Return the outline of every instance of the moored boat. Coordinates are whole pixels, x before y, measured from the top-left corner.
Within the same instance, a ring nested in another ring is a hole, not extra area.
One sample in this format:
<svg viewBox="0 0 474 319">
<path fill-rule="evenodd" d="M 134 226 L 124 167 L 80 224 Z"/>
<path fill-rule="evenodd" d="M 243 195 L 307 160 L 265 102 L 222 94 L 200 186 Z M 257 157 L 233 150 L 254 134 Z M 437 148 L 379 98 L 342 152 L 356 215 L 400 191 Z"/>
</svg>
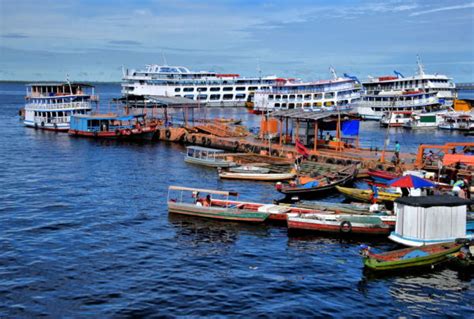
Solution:
<svg viewBox="0 0 474 319">
<path fill-rule="evenodd" d="M 350 199 L 356 200 L 364 202 L 370 202 L 374 199 L 372 190 L 364 189 L 351 188 L 336 186 L 336 189 L 346 197 Z M 392 202 L 402 195 L 398 193 L 378 192 L 378 195 L 375 200 L 379 203 L 388 202 Z"/>
<path fill-rule="evenodd" d="M 461 247 L 461 245 L 453 242 L 451 243 L 445 243 L 408 248 L 396 250 L 378 254 L 373 253 L 370 251 L 370 247 L 363 247 L 361 253 L 363 257 L 365 267 L 373 271 L 385 271 L 407 269 L 426 266 L 431 266 L 446 261 L 450 258 L 450 254 L 457 252 Z"/>
<path fill-rule="evenodd" d="M 414 111 L 388 111 L 383 113 L 382 117 L 380 120 L 380 124 L 381 126 L 390 127 L 401 127 L 403 126 L 411 120 L 412 116 L 414 113 Z"/>
<path fill-rule="evenodd" d="M 168 211 L 171 213 L 215 219 L 222 220 L 256 223 L 260 223 L 265 221 L 269 217 L 270 213 L 264 213 L 253 210 L 248 210 L 238 206 L 239 205 L 231 205 L 228 200 L 229 196 L 237 196 L 238 194 L 234 192 L 221 191 L 186 187 L 170 186 L 168 194 Z M 222 196 L 226 198 L 224 205 L 220 204 L 220 205 L 213 204 L 212 196 Z M 208 194 L 204 199 L 199 198 L 200 194 Z M 190 194 L 193 196 L 183 196 L 184 193 Z M 173 193 L 178 193 L 178 196 L 174 197 Z"/>
<path fill-rule="evenodd" d="M 68 133 L 73 136 L 78 136 L 96 138 L 121 139 L 136 139 L 151 140 L 157 128 L 157 124 L 153 122 L 147 122 L 144 115 L 128 115 L 120 116 L 111 112 L 110 114 L 78 115 L 71 116 L 71 123 Z"/>
<path fill-rule="evenodd" d="M 326 174 L 323 176 L 319 176 L 314 178 L 308 177 L 299 177 L 296 183 L 290 183 L 286 185 L 278 184 L 276 186 L 276 190 L 288 196 L 297 196 L 301 198 L 308 198 L 323 195 L 334 190 L 338 185 L 344 185 L 352 181 L 357 176 L 357 170 L 356 166 L 350 166 L 338 171 L 335 171 L 333 175 Z"/>
<path fill-rule="evenodd" d="M 295 173 L 236 173 L 228 171 L 229 172 L 223 171 L 219 171 L 219 177 L 223 179 L 245 180 L 262 181 L 266 181 L 271 182 L 288 180 L 295 177 Z"/>
<path fill-rule="evenodd" d="M 326 232 L 340 234 L 376 235 L 388 235 L 390 232 L 390 226 L 384 223 L 378 216 L 368 215 L 350 215 L 328 214 L 302 214 L 292 213 L 287 215 L 288 217 L 288 229 L 294 231 L 307 231 Z"/>
<path fill-rule="evenodd" d="M 185 162 L 195 164 L 211 167 L 229 167 L 237 165 L 234 162 L 226 160 L 222 155 L 224 154 L 224 150 L 215 149 L 197 146 L 188 146 L 185 158 Z"/>
<path fill-rule="evenodd" d="M 443 115 L 443 119 L 441 123 L 439 123 L 438 128 L 448 130 L 472 131 L 474 131 L 474 113 L 470 112 L 454 112 L 448 113 Z"/>
<path fill-rule="evenodd" d="M 250 165 L 243 165 L 241 166 L 233 167 L 229 168 L 229 172 L 237 173 L 241 173 L 260 174 L 266 174 L 270 172 L 270 169 L 265 167 L 256 166 Z"/>
<path fill-rule="evenodd" d="M 376 182 L 384 184 L 389 181 L 394 179 L 400 177 L 398 174 L 392 173 L 385 171 L 372 169 L 368 169 L 367 174 Z"/>
<path fill-rule="evenodd" d="M 456 268 L 463 270 L 474 270 L 474 240 L 460 240 L 456 242 L 462 245 L 461 249 L 452 255 L 452 262 Z"/>
</svg>

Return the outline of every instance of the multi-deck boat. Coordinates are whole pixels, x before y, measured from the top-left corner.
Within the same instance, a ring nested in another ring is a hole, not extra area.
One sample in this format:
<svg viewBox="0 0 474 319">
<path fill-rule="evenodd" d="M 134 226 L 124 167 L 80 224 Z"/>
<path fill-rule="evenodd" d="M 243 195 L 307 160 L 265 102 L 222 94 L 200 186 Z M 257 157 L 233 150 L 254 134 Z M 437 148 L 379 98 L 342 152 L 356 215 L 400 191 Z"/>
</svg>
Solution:
<svg viewBox="0 0 474 319">
<path fill-rule="evenodd" d="M 255 77 L 244 78 L 237 74 L 219 74 L 214 72 L 202 71 L 191 71 L 187 68 L 182 66 L 172 66 L 151 64 L 146 66 L 144 70 L 123 70 L 122 93 L 124 97 L 169 96 L 184 97 L 201 102 L 203 105 L 216 106 L 245 106 L 246 101 L 250 100 L 255 91 L 269 88 L 274 85 L 279 81 L 286 81 L 286 79 L 279 79 L 275 76 Z"/>
<path fill-rule="evenodd" d="M 443 120 L 439 123 L 438 127 L 441 129 L 451 130 L 474 131 L 474 112 L 453 112 L 451 113 L 447 113 L 443 115 Z"/>
<path fill-rule="evenodd" d="M 362 83 L 364 90 L 361 103 L 359 103 L 358 110 L 359 115 L 364 118 L 379 120 L 385 111 L 403 111 L 421 109 L 436 103 L 448 107 L 453 105 L 453 101 L 456 96 L 455 85 L 451 79 L 444 75 L 436 74 L 433 75 L 425 74 L 424 69 L 418 58 L 418 72 L 415 76 L 404 77 L 396 71 L 397 76 L 384 76 L 376 78 L 371 78 L 367 81 Z M 422 98 L 410 100 L 402 99 L 396 100 L 396 97 L 405 95 L 408 93 L 415 93 L 422 94 Z"/>
<path fill-rule="evenodd" d="M 417 113 L 413 113 L 410 119 L 405 123 L 403 124 L 403 128 L 414 129 L 437 128 L 439 124 L 441 124 L 444 115 L 448 114 L 448 110 L 437 112 Z"/>
<path fill-rule="evenodd" d="M 333 80 L 324 80 L 312 82 L 293 82 L 295 81 L 282 82 L 267 89 L 260 90 L 255 93 L 254 104 L 254 109 L 258 111 L 268 111 L 284 109 L 301 109 L 309 111 L 348 110 L 356 105 L 360 100 L 360 88 L 358 82 L 352 78 L 341 78 L 336 75 L 335 71 L 331 68 Z"/>
<path fill-rule="evenodd" d="M 80 114 L 86 114 L 92 110 L 92 103 L 98 101 L 98 97 L 94 95 L 94 87 L 90 85 L 81 83 L 71 83 L 67 82 L 63 83 L 53 82 L 48 83 L 43 83 L 27 84 L 27 90 L 24 118 L 24 124 L 29 127 L 59 131 L 67 131 L 70 126 L 70 119 L 71 115 Z"/>
</svg>

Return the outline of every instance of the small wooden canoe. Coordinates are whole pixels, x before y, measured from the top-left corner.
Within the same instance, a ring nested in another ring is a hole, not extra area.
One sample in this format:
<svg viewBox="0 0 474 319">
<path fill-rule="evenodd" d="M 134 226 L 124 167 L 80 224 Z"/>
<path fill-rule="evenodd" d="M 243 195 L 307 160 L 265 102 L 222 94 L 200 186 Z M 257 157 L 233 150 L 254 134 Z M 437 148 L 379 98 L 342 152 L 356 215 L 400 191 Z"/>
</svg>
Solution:
<svg viewBox="0 0 474 319">
<path fill-rule="evenodd" d="M 375 254 L 370 251 L 370 247 L 364 248 L 361 252 L 364 259 L 364 266 L 373 271 L 385 271 L 407 269 L 418 267 L 429 266 L 446 261 L 450 258 L 450 255 L 460 250 L 462 245 L 454 243 L 446 243 L 422 246 L 391 251 L 379 254 Z"/>
<path fill-rule="evenodd" d="M 351 166 L 338 171 L 334 172 L 334 175 L 329 181 L 326 175 L 312 180 L 303 184 L 295 185 L 296 186 L 288 185 L 276 185 L 276 190 L 288 196 L 297 196 L 301 198 L 309 198 L 324 195 L 332 191 L 339 185 L 344 185 L 352 181 L 356 177 L 357 173 L 357 169 L 355 166 Z"/>
<path fill-rule="evenodd" d="M 260 174 L 266 174 L 270 172 L 270 169 L 268 168 L 256 166 L 248 165 L 245 165 L 241 166 L 233 167 L 229 168 L 229 172 L 236 173 L 241 173 Z"/>
<path fill-rule="evenodd" d="M 227 172 L 221 171 L 218 176 L 223 179 L 247 180 L 262 181 L 267 181 L 271 182 L 287 180 L 294 178 L 296 174 L 290 173 L 268 173 L 264 174 L 256 173 L 239 173 Z"/>
<path fill-rule="evenodd" d="M 367 173 L 374 181 L 381 183 L 385 183 L 396 178 L 400 177 L 399 175 L 385 171 L 379 170 L 369 169 Z"/>
<path fill-rule="evenodd" d="M 379 235 L 388 235 L 391 230 L 390 226 L 382 222 L 380 218 L 375 216 L 351 215 L 341 215 L 337 214 L 333 215 L 325 214 L 296 214 L 292 213 L 287 215 L 288 217 L 288 229 L 291 230 L 325 232 L 340 234 Z"/>
<path fill-rule="evenodd" d="M 372 198 L 372 194 L 373 194 L 372 190 L 364 189 L 351 188 L 336 186 L 336 189 L 345 196 L 350 199 L 366 202 L 370 202 Z M 388 202 L 392 202 L 401 196 L 401 194 L 396 193 L 378 192 L 377 202 L 379 203 Z"/>
</svg>

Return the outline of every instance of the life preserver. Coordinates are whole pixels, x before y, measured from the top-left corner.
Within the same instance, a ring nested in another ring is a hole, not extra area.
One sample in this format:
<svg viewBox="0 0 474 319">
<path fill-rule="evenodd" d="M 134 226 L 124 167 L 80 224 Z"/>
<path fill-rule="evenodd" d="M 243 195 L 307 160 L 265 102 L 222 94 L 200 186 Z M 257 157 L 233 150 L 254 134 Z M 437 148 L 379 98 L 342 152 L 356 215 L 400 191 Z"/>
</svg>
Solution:
<svg viewBox="0 0 474 319">
<path fill-rule="evenodd" d="M 170 139 L 171 135 L 171 132 L 168 128 L 165 133 L 166 138 L 169 139 Z"/>
<path fill-rule="evenodd" d="M 191 138 L 193 144 L 197 143 L 196 142 L 196 137 L 194 134 Z"/>
<path fill-rule="evenodd" d="M 352 223 L 351 225 L 350 221 L 342 221 L 340 225 L 340 232 L 345 233 L 350 233 L 352 230 Z"/>
</svg>

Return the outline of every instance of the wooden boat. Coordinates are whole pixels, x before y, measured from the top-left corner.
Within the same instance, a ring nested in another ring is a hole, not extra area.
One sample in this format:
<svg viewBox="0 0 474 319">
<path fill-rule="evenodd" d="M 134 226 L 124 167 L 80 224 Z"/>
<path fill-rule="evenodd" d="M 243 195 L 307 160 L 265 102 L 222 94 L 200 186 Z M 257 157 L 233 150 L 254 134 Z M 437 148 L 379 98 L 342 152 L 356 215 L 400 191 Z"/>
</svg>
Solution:
<svg viewBox="0 0 474 319">
<path fill-rule="evenodd" d="M 70 128 L 68 133 L 73 136 L 79 136 L 95 138 L 122 139 L 138 139 L 151 140 L 157 129 L 157 123 L 145 120 L 145 115 L 131 115 L 121 116 L 111 113 L 109 114 L 96 114 L 92 115 L 80 114 L 72 115 L 70 119 Z"/>
<path fill-rule="evenodd" d="M 303 201 L 296 204 L 295 203 L 295 207 L 317 210 L 327 213 L 328 212 L 333 212 L 337 214 L 366 215 L 370 215 L 379 217 L 384 223 L 390 226 L 395 226 L 396 221 L 396 217 L 392 211 L 387 210 L 382 206 L 379 211 L 375 212 L 370 212 L 370 205 L 363 203 L 353 203 L 349 204 L 341 203 L 324 202 L 320 201 L 312 202 Z"/>
<path fill-rule="evenodd" d="M 364 260 L 364 266 L 369 269 L 375 271 L 384 271 L 406 269 L 425 266 L 431 266 L 445 261 L 449 259 L 450 255 L 458 251 L 462 245 L 453 242 L 451 243 L 445 243 L 408 248 L 377 254 L 371 252 L 369 247 L 364 247 L 361 252 Z"/>
<path fill-rule="evenodd" d="M 336 189 L 346 197 L 350 199 L 356 200 L 364 202 L 371 202 L 373 194 L 372 190 L 364 189 L 351 188 L 336 186 Z M 388 202 L 392 202 L 401 196 L 401 194 L 396 193 L 378 192 L 377 202 L 379 203 Z"/>
<path fill-rule="evenodd" d="M 262 181 L 266 181 L 270 182 L 281 181 L 292 179 L 296 176 L 294 173 L 266 173 L 262 174 L 258 173 L 239 173 L 220 171 L 218 176 L 223 179 L 247 180 Z"/>
<path fill-rule="evenodd" d="M 460 241 L 455 241 L 458 243 L 462 245 L 462 246 L 459 251 L 453 254 L 452 257 L 453 257 L 452 262 L 456 267 L 456 268 L 470 270 L 470 269 L 474 269 L 474 240 L 466 240 L 464 239 Z"/>
<path fill-rule="evenodd" d="M 399 177 L 401 177 L 397 174 L 392 173 L 385 171 L 372 169 L 368 169 L 368 175 L 376 182 L 384 184 L 389 181 Z"/>
<path fill-rule="evenodd" d="M 237 193 L 231 192 L 202 189 L 174 186 L 170 186 L 168 194 L 168 209 L 170 213 L 215 219 L 254 223 L 259 223 L 263 222 L 269 217 L 270 213 L 264 213 L 253 210 L 244 209 L 235 205 L 229 205 L 228 196 L 237 196 Z M 211 196 L 223 196 L 227 198 L 227 201 L 225 205 L 215 205 Z M 208 195 L 204 201 L 199 198 L 199 194 L 203 194 L 203 193 Z M 178 196 L 172 198 L 172 193 L 178 192 Z M 192 196 L 183 196 L 185 192 L 194 195 Z"/>
<path fill-rule="evenodd" d="M 336 172 L 332 176 L 328 174 L 314 178 L 299 178 L 300 183 L 284 185 L 278 184 L 276 186 L 277 191 L 286 195 L 287 196 L 297 196 L 301 198 L 310 197 L 314 197 L 326 194 L 334 190 L 335 187 L 339 185 L 344 185 L 352 181 L 357 176 L 357 170 L 356 166 L 350 166 Z"/>
<path fill-rule="evenodd" d="M 270 169 L 265 167 L 256 166 L 250 165 L 241 165 L 243 166 L 233 167 L 229 168 L 229 172 L 238 173 L 261 174 L 266 174 L 270 172 Z"/>
<path fill-rule="evenodd" d="M 381 218 L 371 215 L 366 216 L 360 215 L 318 214 L 288 214 L 288 229 L 291 230 L 325 232 L 345 234 L 374 235 L 388 235 L 390 232 L 390 226 L 382 222 Z"/>
<path fill-rule="evenodd" d="M 229 167 L 237 165 L 231 161 L 227 161 L 222 155 L 224 154 L 224 150 L 215 149 L 197 146 L 188 146 L 185 158 L 185 162 L 195 164 L 211 167 Z"/>
</svg>

